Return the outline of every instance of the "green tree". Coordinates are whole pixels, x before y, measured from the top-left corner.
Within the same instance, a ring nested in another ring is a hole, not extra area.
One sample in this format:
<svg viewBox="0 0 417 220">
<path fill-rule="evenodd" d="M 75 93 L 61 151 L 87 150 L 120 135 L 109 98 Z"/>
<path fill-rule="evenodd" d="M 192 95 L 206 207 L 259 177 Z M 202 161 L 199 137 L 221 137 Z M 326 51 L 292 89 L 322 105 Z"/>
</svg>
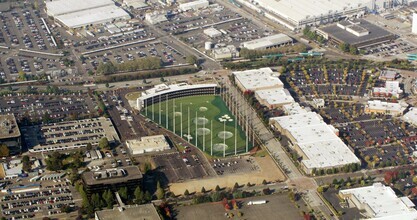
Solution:
<svg viewBox="0 0 417 220">
<path fill-rule="evenodd" d="M 123 187 L 119 189 L 118 192 L 121 198 L 126 201 L 128 198 L 128 191 L 127 187 Z"/>
<path fill-rule="evenodd" d="M 99 143 L 99 147 L 102 149 L 109 149 L 110 147 L 108 140 L 105 136 L 104 138 L 100 139 Z"/>
<path fill-rule="evenodd" d="M 105 87 L 108 88 L 110 87 L 109 83 L 105 83 Z"/>
<path fill-rule="evenodd" d="M 151 201 L 152 200 L 152 196 L 150 192 L 148 191 L 146 191 L 144 195 L 144 201 L 147 202 Z"/>
<path fill-rule="evenodd" d="M 193 55 L 190 55 L 186 57 L 186 62 L 192 65 L 197 64 L 198 64 L 198 59 L 197 57 Z"/>
<path fill-rule="evenodd" d="M 220 185 L 216 185 L 215 190 L 217 192 L 221 190 L 222 189 L 218 186 Z"/>
<path fill-rule="evenodd" d="M 187 188 L 184 193 L 184 196 L 187 196 L 191 194 L 189 192 Z"/>
<path fill-rule="evenodd" d="M 2 157 L 6 157 L 10 155 L 10 152 L 8 147 L 6 147 L 8 146 L 4 144 L 0 144 L 0 156 Z"/>
<path fill-rule="evenodd" d="M 162 188 L 160 183 L 158 180 L 157 185 L 156 196 L 158 200 L 163 199 L 165 195 L 164 189 Z"/>
<path fill-rule="evenodd" d="M 114 196 L 112 191 L 110 190 L 108 190 L 103 193 L 103 198 L 105 201 L 108 209 L 112 208 L 114 203 Z"/>
<path fill-rule="evenodd" d="M 63 168 L 62 159 L 62 155 L 58 152 L 53 152 L 51 155 L 50 154 L 46 160 L 46 165 L 48 170 L 55 171 L 62 170 Z"/>
<path fill-rule="evenodd" d="M 339 46 L 340 50 L 342 50 L 344 52 L 348 52 L 350 47 L 350 45 L 346 43 L 341 43 Z"/>
<path fill-rule="evenodd" d="M 25 72 L 21 71 L 19 71 L 18 74 L 18 81 L 26 81 L 27 79 L 27 74 Z"/>
<path fill-rule="evenodd" d="M 206 193 L 206 189 L 203 187 L 202 186 L 201 193 Z"/>
<path fill-rule="evenodd" d="M 95 209 L 101 210 L 102 208 L 103 203 L 102 202 L 100 197 L 99 194 L 95 193 L 91 196 L 91 201 L 90 199 L 91 203 L 90 201 L 91 204 L 94 208 Z"/>
<path fill-rule="evenodd" d="M 354 55 L 357 55 L 358 53 L 358 49 L 354 46 L 350 45 L 349 48 L 349 52 Z"/>
<path fill-rule="evenodd" d="M 413 183 L 416 184 L 417 184 L 417 176 L 414 176 L 412 179 Z"/>
<path fill-rule="evenodd" d="M 138 204 L 142 204 L 144 199 L 144 195 L 142 191 L 139 186 L 135 189 L 134 193 L 135 199 L 135 203 Z"/>
<path fill-rule="evenodd" d="M 90 143 L 89 142 L 86 146 L 86 148 L 88 151 L 92 150 L 92 144 Z"/>
<path fill-rule="evenodd" d="M 30 159 L 29 156 L 25 155 L 24 157 L 23 155 L 22 162 L 22 168 L 25 172 L 29 172 L 31 169 Z"/>
</svg>

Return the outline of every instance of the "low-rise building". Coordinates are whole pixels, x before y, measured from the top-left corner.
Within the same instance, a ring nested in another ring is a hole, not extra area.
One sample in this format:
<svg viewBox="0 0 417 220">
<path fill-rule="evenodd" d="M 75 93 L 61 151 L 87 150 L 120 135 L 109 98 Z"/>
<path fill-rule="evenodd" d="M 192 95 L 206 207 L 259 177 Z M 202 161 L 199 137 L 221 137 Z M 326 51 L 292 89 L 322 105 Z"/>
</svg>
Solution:
<svg viewBox="0 0 417 220">
<path fill-rule="evenodd" d="M 379 219 L 391 219 L 412 220 L 417 219 L 417 211 L 413 202 L 406 196 L 402 197 L 398 197 L 392 188 L 384 185 L 380 183 L 375 183 L 371 186 L 342 190 L 339 191 L 339 196 L 343 199 L 348 203 L 349 207 L 355 207 L 362 211 L 366 218 Z"/>
<path fill-rule="evenodd" d="M 372 101 L 368 101 L 368 103 L 366 104 L 364 112 L 367 114 L 382 114 L 387 115 L 398 116 L 403 114 L 406 108 L 407 107 L 399 103 L 393 103 L 385 102 L 378 100 L 374 100 Z"/>
<path fill-rule="evenodd" d="M 95 220 L 136 220 L 140 219 L 147 220 L 161 220 L 161 219 L 156 209 L 153 204 L 146 204 L 142 205 L 137 205 L 125 206 L 112 209 L 107 209 L 95 212 Z"/>
<path fill-rule="evenodd" d="M 156 152 L 160 151 L 169 150 L 170 146 L 166 139 L 164 135 L 156 135 L 154 136 L 150 136 L 142 137 L 139 139 L 130 140 L 126 141 L 126 144 L 131 154 L 134 155 L 146 153 L 151 152 Z"/>
<path fill-rule="evenodd" d="M 273 72 L 271 68 L 262 68 L 256 69 L 249 70 L 232 72 L 235 78 L 235 82 L 242 92 L 250 91 L 254 91 L 266 89 L 283 88 L 283 84 L 279 77 L 279 73 Z"/>
<path fill-rule="evenodd" d="M 255 96 L 259 102 L 261 104 L 268 107 L 269 109 L 273 109 L 288 104 L 295 102 L 289 91 L 287 89 L 279 88 L 275 88 L 271 89 L 267 89 L 255 91 Z"/>
<path fill-rule="evenodd" d="M 239 57 L 239 52 L 234 45 L 229 45 L 225 47 L 215 48 L 212 50 L 212 54 L 214 58 L 214 59 L 219 60 L 231 59 Z"/>
<path fill-rule="evenodd" d="M 311 103 L 314 108 L 319 109 L 323 108 L 325 106 L 325 102 L 324 99 L 313 99 Z"/>
<path fill-rule="evenodd" d="M 155 12 L 150 12 L 145 14 L 145 20 L 151 24 L 157 24 L 162 23 L 168 21 L 167 17 L 165 12 L 153 11 Z"/>
<path fill-rule="evenodd" d="M 293 39 L 290 37 L 284 34 L 275 34 L 277 35 L 273 35 L 245 42 L 242 45 L 243 48 L 246 48 L 250 50 L 261 50 L 279 47 L 281 46 L 288 45 L 293 43 Z"/>
<path fill-rule="evenodd" d="M 181 11 L 196 10 L 197 10 L 208 7 L 209 5 L 209 1 L 207 0 L 196 0 L 198 1 L 193 1 L 185 3 L 180 3 L 178 7 Z"/>
<path fill-rule="evenodd" d="M 373 90 L 373 96 L 376 96 L 381 97 L 379 96 L 386 97 L 393 97 L 397 98 L 397 99 L 401 97 L 403 93 L 403 91 L 400 86 L 400 83 L 397 81 L 386 81 L 385 83 L 385 87 L 374 87 Z"/>
<path fill-rule="evenodd" d="M 139 9 L 148 7 L 147 3 L 146 5 L 146 0 L 123 0 L 123 4 L 128 7 L 136 9 Z"/>
<path fill-rule="evenodd" d="M 129 166 L 127 167 L 116 168 L 94 171 L 90 171 L 82 173 L 82 180 L 87 194 L 90 195 L 96 193 L 101 193 L 106 190 L 116 191 L 123 187 L 134 189 L 142 184 L 142 174 L 137 166 Z"/>
<path fill-rule="evenodd" d="M 394 34 L 363 19 L 359 19 L 357 20 L 344 20 L 334 24 L 318 29 L 317 28 L 317 33 L 336 45 L 338 45 L 342 43 L 346 43 L 359 49 L 380 44 L 389 41 L 396 39 L 395 34 Z"/>
<path fill-rule="evenodd" d="M 390 81 L 394 81 L 399 75 L 400 74 L 395 71 L 389 70 L 385 70 L 381 71 L 379 78 L 381 80 Z"/>
<path fill-rule="evenodd" d="M 212 38 L 220 37 L 222 34 L 222 32 L 221 32 L 215 28 L 211 27 L 206 29 L 202 32 L 205 34 L 209 37 Z"/>
<path fill-rule="evenodd" d="M 407 122 L 415 126 L 417 126 L 417 108 L 410 108 L 410 109 L 407 113 L 402 116 L 402 119 Z"/>
<path fill-rule="evenodd" d="M 0 145 L 3 144 L 7 146 L 10 152 L 11 155 L 20 153 L 22 148 L 21 143 L 21 134 L 14 115 L 13 114 L 10 114 L 6 115 L 0 115 Z"/>
</svg>

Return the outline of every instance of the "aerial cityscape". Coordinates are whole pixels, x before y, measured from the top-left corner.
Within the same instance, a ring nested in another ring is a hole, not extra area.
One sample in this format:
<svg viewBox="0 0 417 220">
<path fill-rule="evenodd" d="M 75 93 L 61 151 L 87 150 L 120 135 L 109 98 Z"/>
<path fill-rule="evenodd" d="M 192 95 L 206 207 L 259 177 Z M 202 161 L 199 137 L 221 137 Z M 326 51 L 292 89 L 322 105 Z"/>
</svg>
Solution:
<svg viewBox="0 0 417 220">
<path fill-rule="evenodd" d="M 122 220 L 216 220 L 220 219 L 263 220 L 339 220 L 367 219 L 390 220 L 417 220 L 417 0 L 38 0 L 0 0 L 0 198 L 1 220 L 33 219 Z"/>
</svg>

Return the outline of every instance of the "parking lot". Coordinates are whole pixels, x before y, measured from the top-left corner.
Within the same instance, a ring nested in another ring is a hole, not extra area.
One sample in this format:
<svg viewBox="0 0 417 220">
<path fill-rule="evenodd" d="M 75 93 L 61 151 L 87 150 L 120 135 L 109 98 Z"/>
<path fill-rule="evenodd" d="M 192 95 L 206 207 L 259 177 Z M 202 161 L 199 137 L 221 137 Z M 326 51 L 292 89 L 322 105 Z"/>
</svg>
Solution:
<svg viewBox="0 0 417 220">
<path fill-rule="evenodd" d="M 256 161 L 249 157 L 250 158 L 242 158 L 244 159 L 236 158 L 229 158 L 215 159 L 212 163 L 212 165 L 214 169 L 218 175 L 223 175 L 241 173 L 249 173 L 254 171 L 258 171 L 260 169 L 258 163 L 257 165 Z"/>
<path fill-rule="evenodd" d="M 75 205 L 72 194 L 70 190 L 69 182 L 59 181 L 60 182 L 55 183 L 43 185 L 39 191 L 35 190 L 27 192 L 9 194 L 1 196 L 0 204 L 2 211 L 2 215 L 8 218 L 18 219 L 23 218 L 38 218 L 62 213 L 61 212 L 61 207 L 65 205 L 72 207 L 76 206 Z"/>
<path fill-rule="evenodd" d="M 177 36 L 178 38 L 200 50 L 204 50 L 204 43 L 208 41 L 221 46 L 231 45 L 240 46 L 241 43 L 269 35 L 273 34 L 273 32 L 263 27 L 257 26 L 249 20 L 242 17 L 238 14 L 221 6 L 214 7 L 214 6 L 195 12 L 189 11 L 175 14 L 171 16 L 171 23 L 166 22 L 158 25 L 159 28 L 168 33 Z M 202 32 L 211 27 L 217 29 L 221 34 L 218 36 L 209 36 Z"/>
<path fill-rule="evenodd" d="M 67 119 L 72 120 L 79 118 L 87 117 L 96 114 L 95 106 L 97 106 L 96 102 L 90 95 L 83 93 L 74 93 L 72 94 L 63 95 L 43 94 L 34 94 L 15 96 L 8 96 L 0 98 L 0 114 L 14 114 L 19 122 L 25 123 L 25 121 L 38 122 L 43 121 L 47 118 L 52 121 L 55 120 Z"/>
<path fill-rule="evenodd" d="M 410 53 L 414 53 L 417 51 L 417 47 L 401 39 L 398 39 L 398 40 L 391 42 L 384 43 L 379 45 L 364 48 L 365 52 L 366 55 L 370 55 L 381 58 L 384 58 L 400 56 L 405 59 L 405 54 Z"/>
<path fill-rule="evenodd" d="M 187 153 L 180 152 L 182 153 L 174 152 L 176 153 L 163 154 L 159 154 L 151 157 L 157 167 L 157 170 L 163 172 L 170 184 L 171 183 L 185 181 L 185 180 L 201 178 L 208 175 L 200 161 L 199 155 L 185 152 Z"/>
</svg>

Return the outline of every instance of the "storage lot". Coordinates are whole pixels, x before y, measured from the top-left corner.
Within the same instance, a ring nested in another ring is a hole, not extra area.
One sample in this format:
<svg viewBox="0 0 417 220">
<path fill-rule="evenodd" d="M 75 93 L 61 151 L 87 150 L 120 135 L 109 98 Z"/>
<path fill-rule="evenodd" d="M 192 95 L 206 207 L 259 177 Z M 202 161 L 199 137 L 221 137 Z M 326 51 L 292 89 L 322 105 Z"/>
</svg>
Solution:
<svg viewBox="0 0 417 220">
<path fill-rule="evenodd" d="M 218 175 L 223 175 L 241 173 L 249 173 L 254 171 L 258 171 L 260 169 L 259 166 L 253 158 L 242 159 L 236 158 L 225 158 L 221 159 L 215 159 L 212 163 L 212 165 L 214 169 Z"/>
</svg>

